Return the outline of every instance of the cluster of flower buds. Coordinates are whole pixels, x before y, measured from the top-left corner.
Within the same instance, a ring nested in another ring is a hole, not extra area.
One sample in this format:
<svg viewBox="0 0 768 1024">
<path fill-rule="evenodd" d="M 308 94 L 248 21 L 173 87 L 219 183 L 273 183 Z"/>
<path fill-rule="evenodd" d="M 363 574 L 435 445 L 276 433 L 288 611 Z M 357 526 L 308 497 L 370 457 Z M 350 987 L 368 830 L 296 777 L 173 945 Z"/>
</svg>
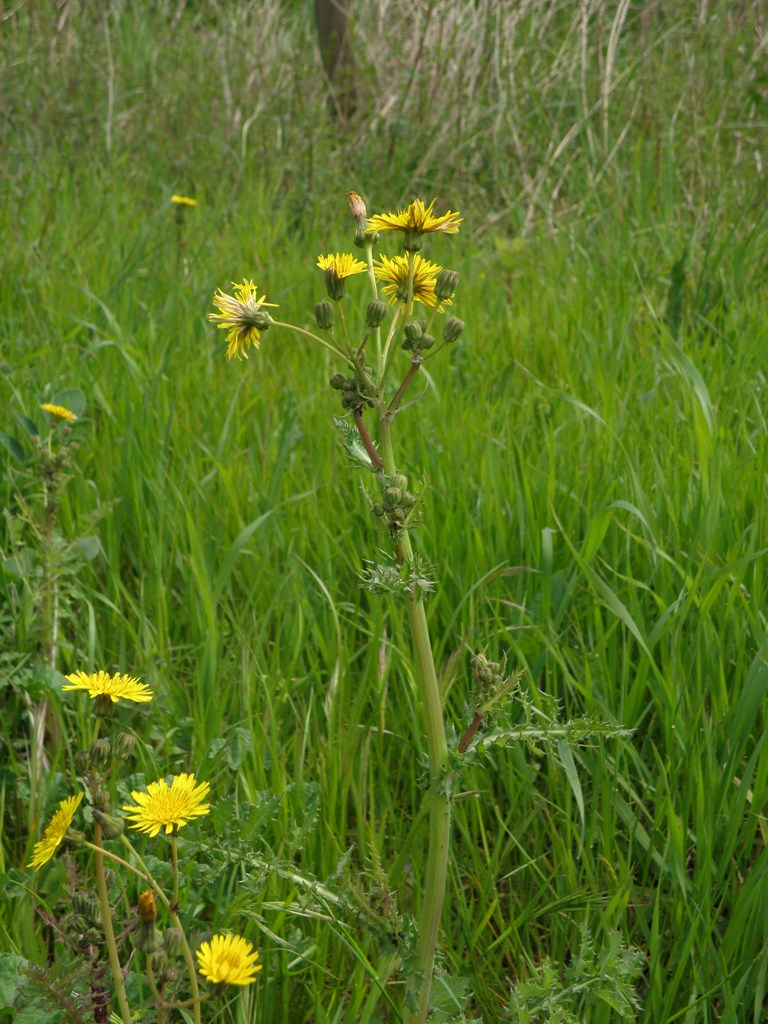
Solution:
<svg viewBox="0 0 768 1024">
<path fill-rule="evenodd" d="M 409 321 L 404 327 L 404 340 L 402 344 L 403 349 L 413 352 L 414 358 L 418 357 L 422 352 L 431 348 L 435 343 L 435 338 L 431 335 L 426 333 L 427 323 L 424 319 Z"/>
<path fill-rule="evenodd" d="M 67 920 L 67 930 L 74 934 L 78 945 L 83 949 L 90 947 L 102 947 L 104 942 L 100 903 L 95 893 L 85 890 L 80 890 L 72 893 L 72 914 Z"/>
<path fill-rule="evenodd" d="M 382 500 L 374 504 L 372 509 L 375 515 L 386 519 L 390 532 L 395 533 L 403 527 L 411 510 L 416 503 L 416 497 L 407 489 L 408 483 L 407 477 L 402 474 L 395 474 L 385 479 L 385 485 L 382 492 Z"/>
<path fill-rule="evenodd" d="M 125 760 L 130 757 L 136 745 L 137 740 L 134 734 L 120 732 L 111 743 L 107 738 L 99 738 L 93 741 L 89 750 L 79 750 L 74 754 L 73 762 L 76 774 L 81 777 L 85 776 L 91 771 L 99 772 L 108 768 L 114 760 Z"/>
<path fill-rule="evenodd" d="M 362 409 L 365 405 L 372 406 L 373 402 L 362 393 L 363 385 L 357 378 L 347 377 L 340 373 L 335 373 L 329 382 L 332 388 L 341 392 L 341 401 L 344 409 L 354 411 Z"/>
</svg>

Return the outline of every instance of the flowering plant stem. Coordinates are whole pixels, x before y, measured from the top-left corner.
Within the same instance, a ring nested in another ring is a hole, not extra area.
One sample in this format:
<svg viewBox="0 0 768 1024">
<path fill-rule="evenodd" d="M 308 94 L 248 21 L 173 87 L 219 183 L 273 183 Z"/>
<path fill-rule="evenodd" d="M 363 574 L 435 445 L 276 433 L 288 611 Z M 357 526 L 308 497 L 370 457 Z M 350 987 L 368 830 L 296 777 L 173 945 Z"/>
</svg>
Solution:
<svg viewBox="0 0 768 1024">
<path fill-rule="evenodd" d="M 102 834 L 101 825 L 94 821 L 95 857 L 98 896 L 100 905 L 102 920 L 115 991 L 123 1024 L 132 1024 L 132 1020 L 126 994 L 122 970 L 118 954 L 112 920 L 104 866 L 104 852 L 102 844 Z"/>
<path fill-rule="evenodd" d="M 421 690 L 429 765 L 429 846 L 423 898 L 419 921 L 415 963 L 408 979 L 405 1009 L 403 1017 L 404 1024 L 422 1024 L 426 1021 L 446 883 L 450 842 L 451 812 L 448 766 L 449 760 L 441 698 L 424 604 L 413 586 L 406 595 L 406 605 L 417 665 L 417 680 Z M 380 422 L 380 443 L 384 471 L 391 477 L 396 471 L 391 432 L 393 405 L 382 416 Z M 414 556 L 409 535 L 405 530 L 395 546 L 399 562 L 410 562 Z M 396 395 L 398 402 L 419 365 L 414 365 Z"/>
</svg>

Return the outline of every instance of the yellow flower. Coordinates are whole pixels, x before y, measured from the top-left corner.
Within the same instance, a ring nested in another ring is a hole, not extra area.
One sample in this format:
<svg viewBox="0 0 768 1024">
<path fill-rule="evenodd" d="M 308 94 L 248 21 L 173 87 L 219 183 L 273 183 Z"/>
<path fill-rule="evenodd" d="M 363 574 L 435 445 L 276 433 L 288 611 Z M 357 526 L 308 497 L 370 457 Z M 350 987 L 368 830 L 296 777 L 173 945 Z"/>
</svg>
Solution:
<svg viewBox="0 0 768 1024">
<path fill-rule="evenodd" d="M 252 280 L 244 279 L 241 284 L 232 283 L 235 294 L 231 296 L 218 289 L 214 295 L 213 303 L 220 313 L 210 313 L 208 319 L 222 329 L 227 330 L 227 358 L 248 358 L 247 350 L 251 344 L 258 350 L 261 332 L 267 329 L 272 321 L 268 313 L 262 311 L 263 306 L 273 307 L 277 304 L 265 302 L 265 295 L 257 298 L 257 289 Z"/>
<path fill-rule="evenodd" d="M 256 962 L 259 957 L 258 951 L 254 951 L 252 945 L 240 936 L 226 935 L 215 935 L 210 942 L 203 942 L 196 953 L 201 974 L 211 982 L 236 985 L 247 985 L 254 982 L 256 973 L 263 967 Z"/>
<path fill-rule="evenodd" d="M 166 834 L 174 834 L 191 819 L 205 815 L 210 811 L 210 805 L 202 802 L 210 791 L 210 784 L 206 782 L 198 784 L 193 774 L 182 773 L 178 776 L 174 776 L 170 788 L 164 780 L 151 783 L 147 786 L 147 792 L 132 791 L 131 795 L 137 806 L 123 806 L 122 810 L 133 820 L 129 822 L 130 827 L 155 837 L 164 827 Z"/>
<path fill-rule="evenodd" d="M 419 234 L 437 232 L 452 234 L 459 232 L 459 225 L 463 219 L 458 212 L 449 211 L 444 215 L 437 217 L 432 214 L 436 200 L 432 200 L 428 207 L 419 199 L 415 199 L 406 210 L 400 209 L 396 211 L 374 216 L 369 219 L 369 228 L 376 231 L 398 230 Z"/>
<path fill-rule="evenodd" d="M 84 796 L 81 792 L 75 796 L 70 797 L 60 802 L 59 807 L 45 831 L 43 839 L 36 844 L 33 851 L 33 857 L 27 867 L 38 868 L 47 862 L 64 839 L 71 825 L 75 813 Z"/>
<path fill-rule="evenodd" d="M 171 202 L 180 206 L 196 206 L 198 203 L 197 199 L 175 194 L 171 196 Z"/>
<path fill-rule="evenodd" d="M 389 282 L 382 289 L 382 293 L 388 296 L 391 305 L 401 301 L 404 309 L 408 300 L 409 256 L 398 255 L 392 258 L 382 256 L 374 261 L 374 272 L 377 280 Z M 443 311 L 443 305 L 439 304 L 435 292 L 435 281 L 441 267 L 415 254 L 413 258 L 414 265 L 413 284 L 413 299 L 431 308 L 437 305 L 439 313 Z M 444 299 L 443 302 L 450 305 L 451 299 Z"/>
<path fill-rule="evenodd" d="M 317 265 L 321 270 L 326 271 L 330 269 L 334 271 L 337 277 L 341 280 L 352 275 L 367 271 L 367 265 L 350 254 L 344 253 L 343 254 L 337 253 L 318 257 Z"/>
<path fill-rule="evenodd" d="M 76 421 L 78 417 L 68 409 L 62 406 L 50 403 L 42 403 L 39 408 L 48 413 L 56 419 L 70 423 Z"/>
<path fill-rule="evenodd" d="M 89 674 L 80 671 L 66 677 L 71 685 L 62 687 L 63 691 L 86 690 L 92 699 L 107 697 L 114 703 L 121 699 L 137 702 L 150 702 L 153 696 L 151 689 L 136 678 L 118 673 L 111 675 L 103 671 Z"/>
</svg>

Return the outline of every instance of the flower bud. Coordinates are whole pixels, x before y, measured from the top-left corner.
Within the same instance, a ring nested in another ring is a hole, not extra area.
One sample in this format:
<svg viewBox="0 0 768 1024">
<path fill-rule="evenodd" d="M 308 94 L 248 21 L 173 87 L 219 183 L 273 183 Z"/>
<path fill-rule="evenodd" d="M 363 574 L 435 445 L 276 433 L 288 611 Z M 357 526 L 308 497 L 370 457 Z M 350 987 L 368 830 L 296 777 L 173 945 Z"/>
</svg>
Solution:
<svg viewBox="0 0 768 1024">
<path fill-rule="evenodd" d="M 66 835 L 66 839 L 73 847 L 78 848 L 82 846 L 86 841 L 86 836 L 82 831 L 70 826 L 67 830 Z"/>
<path fill-rule="evenodd" d="M 163 933 L 153 922 L 149 923 L 141 922 L 136 930 L 134 942 L 137 948 L 142 952 L 146 954 L 153 954 L 158 952 L 163 946 Z"/>
<path fill-rule="evenodd" d="M 112 840 L 120 837 L 123 833 L 125 824 L 122 818 L 102 812 L 94 807 L 93 812 L 94 819 L 101 826 L 102 836 L 104 840 Z"/>
<path fill-rule="evenodd" d="M 145 923 L 155 922 L 156 916 L 156 900 L 154 892 L 149 889 L 141 893 L 138 902 L 138 913 L 141 921 Z"/>
<path fill-rule="evenodd" d="M 84 775 L 90 770 L 91 764 L 89 751 L 80 750 L 75 753 L 73 760 L 73 764 L 76 775 L 80 776 Z"/>
<path fill-rule="evenodd" d="M 431 335 L 425 333 L 421 337 L 418 343 L 418 347 L 422 350 L 427 350 L 433 347 L 435 342 L 435 338 Z"/>
<path fill-rule="evenodd" d="M 386 504 L 392 506 L 398 505 L 402 497 L 402 493 L 401 489 L 393 486 L 389 486 L 383 490 L 383 499 Z"/>
<path fill-rule="evenodd" d="M 350 215 L 357 220 L 365 220 L 367 216 L 367 212 L 365 204 L 361 197 L 353 191 L 348 191 L 347 196 L 348 204 Z"/>
<path fill-rule="evenodd" d="M 367 229 L 365 221 L 358 221 L 354 237 L 354 244 L 359 248 L 363 248 L 367 246 L 372 246 L 378 243 L 380 237 L 378 232 L 373 232 Z"/>
<path fill-rule="evenodd" d="M 403 473 L 397 473 L 388 478 L 388 486 L 397 487 L 402 491 L 406 489 L 408 484 L 408 479 Z"/>
<path fill-rule="evenodd" d="M 121 760 L 125 760 L 129 758 L 133 752 L 137 742 L 136 736 L 130 733 L 120 732 L 115 739 L 113 751 L 116 759 Z"/>
<path fill-rule="evenodd" d="M 464 329 L 465 325 L 463 321 L 456 317 L 450 316 L 445 322 L 443 326 L 442 336 L 444 341 L 448 343 L 452 343 L 456 341 Z"/>
<path fill-rule="evenodd" d="M 106 812 L 108 813 L 111 807 L 111 798 L 109 793 L 105 791 L 99 791 L 94 794 L 93 801 L 94 808 L 98 809 L 101 812 Z"/>
<path fill-rule="evenodd" d="M 74 914 L 70 920 L 69 925 L 70 930 L 80 936 L 90 927 L 90 923 L 84 915 Z"/>
<path fill-rule="evenodd" d="M 183 946 L 183 931 L 178 928 L 172 927 L 166 929 L 164 934 L 163 947 L 169 958 L 178 957 L 181 953 Z"/>
<path fill-rule="evenodd" d="M 72 907 L 74 915 L 84 918 L 86 922 L 82 927 L 78 928 L 79 932 L 85 930 L 89 923 L 98 923 L 101 919 L 100 905 L 98 899 L 94 893 L 87 891 L 79 891 L 72 894 Z"/>
<path fill-rule="evenodd" d="M 106 768 L 111 760 L 111 746 L 110 741 L 104 738 L 100 738 L 93 741 L 90 748 L 90 765 L 95 770 Z"/>
<path fill-rule="evenodd" d="M 455 291 L 458 283 L 459 277 L 458 272 L 446 269 L 442 269 L 438 274 L 435 281 L 435 294 L 438 300 L 445 300 L 451 298 Z"/>
<path fill-rule="evenodd" d="M 330 298 L 337 301 L 343 298 L 346 293 L 344 279 L 340 277 L 333 267 L 329 267 L 324 273 L 326 288 Z"/>
<path fill-rule="evenodd" d="M 424 329 L 420 321 L 411 321 L 404 326 L 404 333 L 406 338 L 411 344 L 418 342 L 422 335 Z"/>
<path fill-rule="evenodd" d="M 358 392 L 354 391 L 344 391 L 342 398 L 342 406 L 346 409 L 356 409 L 361 407 L 362 403 L 362 399 Z"/>
<path fill-rule="evenodd" d="M 404 508 L 409 508 L 416 504 L 416 499 L 414 495 L 406 490 L 402 492 L 401 503 Z"/>
<path fill-rule="evenodd" d="M 327 301 L 323 301 L 316 304 L 314 308 L 314 314 L 316 323 L 319 329 L 324 330 L 329 330 L 333 327 L 334 321 L 334 312 L 331 303 Z"/>
<path fill-rule="evenodd" d="M 339 373 L 335 373 L 330 379 L 329 383 L 332 388 L 336 390 L 343 390 L 345 386 L 346 379 L 343 374 Z"/>
<path fill-rule="evenodd" d="M 378 517 L 382 516 L 386 513 L 386 509 L 384 504 L 380 502 L 373 504 L 372 509 L 373 513 Z"/>
<path fill-rule="evenodd" d="M 406 252 L 417 252 L 421 250 L 423 242 L 422 237 L 422 233 L 417 229 L 406 229 L 404 232 L 404 238 L 403 247 Z"/>
<path fill-rule="evenodd" d="M 387 310 L 387 304 L 379 300 L 374 300 L 368 303 L 366 314 L 366 325 L 370 328 L 378 328 L 386 316 Z"/>
</svg>

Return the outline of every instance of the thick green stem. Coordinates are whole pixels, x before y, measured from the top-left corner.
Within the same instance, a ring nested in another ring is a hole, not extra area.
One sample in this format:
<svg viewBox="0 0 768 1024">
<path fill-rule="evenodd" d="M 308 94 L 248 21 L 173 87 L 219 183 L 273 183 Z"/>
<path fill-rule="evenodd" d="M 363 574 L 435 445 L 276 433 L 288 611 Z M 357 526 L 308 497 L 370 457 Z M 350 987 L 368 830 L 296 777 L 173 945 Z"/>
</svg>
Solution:
<svg viewBox="0 0 768 1024">
<path fill-rule="evenodd" d="M 105 874 L 101 827 L 98 822 L 94 822 L 95 858 L 98 894 L 105 937 L 116 995 L 123 1024 L 132 1024 L 132 1020 L 126 994 L 121 965 L 119 959 L 113 927 Z"/>
<path fill-rule="evenodd" d="M 183 927 L 177 913 L 172 912 L 170 916 L 174 927 L 178 929 L 182 937 L 182 952 L 188 972 L 192 994 L 192 1001 L 194 1018 L 195 1024 L 202 1024 L 201 1011 L 201 1001 L 196 972 L 196 968 L 189 944 Z"/>
<path fill-rule="evenodd" d="M 422 904 L 419 917 L 415 961 L 407 983 L 403 1024 L 422 1024 L 426 1021 L 447 877 L 450 841 L 451 816 L 449 762 L 440 691 L 433 656 L 424 603 L 412 589 L 407 595 L 406 604 L 418 670 L 417 675 L 424 711 L 430 777 L 429 800 L 429 846 Z M 380 448 L 385 471 L 389 476 L 396 472 L 391 433 L 392 416 L 385 413 L 380 420 Z M 398 543 L 398 556 L 409 562 L 414 556 L 408 531 L 403 531 Z"/>
</svg>

